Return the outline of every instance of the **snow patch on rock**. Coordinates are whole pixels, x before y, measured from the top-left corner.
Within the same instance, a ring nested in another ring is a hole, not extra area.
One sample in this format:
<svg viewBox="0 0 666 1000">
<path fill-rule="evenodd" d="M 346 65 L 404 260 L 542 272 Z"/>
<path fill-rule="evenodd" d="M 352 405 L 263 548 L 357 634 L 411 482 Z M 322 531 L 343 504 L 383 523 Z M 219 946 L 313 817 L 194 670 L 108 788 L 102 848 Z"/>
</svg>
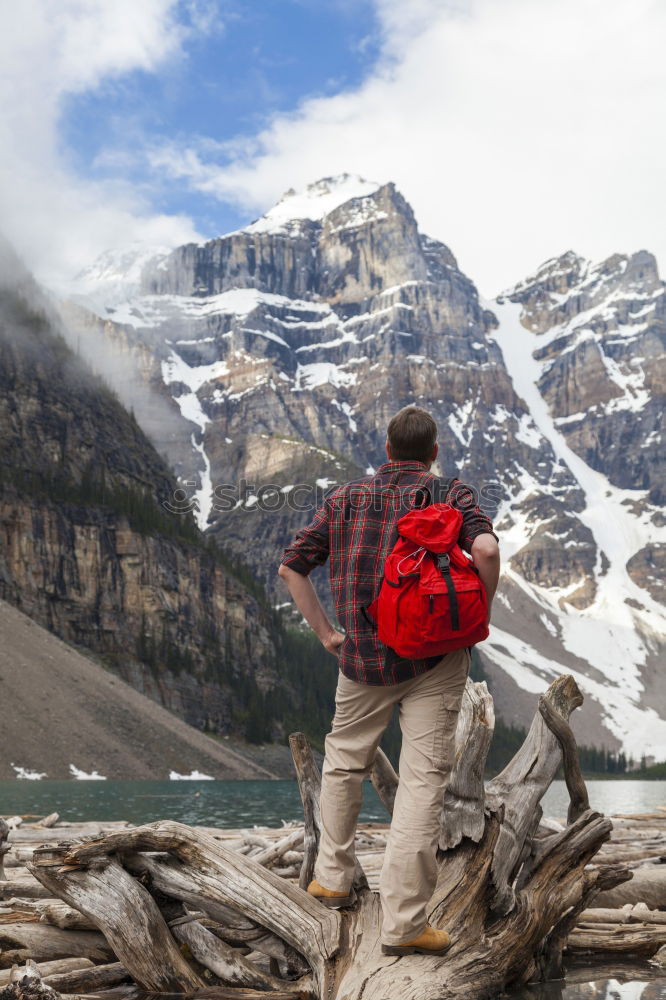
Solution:
<svg viewBox="0 0 666 1000">
<path fill-rule="evenodd" d="M 181 774 L 173 770 L 170 771 L 169 776 L 169 780 L 176 781 L 188 781 L 215 780 L 214 778 L 195 769 L 190 772 L 190 774 Z"/>
<path fill-rule="evenodd" d="M 74 764 L 70 764 L 69 769 L 70 773 L 75 780 L 107 780 L 105 776 L 102 775 L 96 770 L 89 773 L 81 769 L 77 768 Z"/>
<path fill-rule="evenodd" d="M 352 199 L 364 198 L 375 193 L 381 185 L 375 182 L 368 181 L 357 175 L 345 173 L 337 176 L 323 179 L 309 185 L 300 192 L 290 188 L 276 204 L 263 216 L 242 230 L 247 233 L 273 233 L 282 231 L 294 222 L 305 220 L 320 222 L 330 213 Z"/>
<path fill-rule="evenodd" d="M 24 780 L 40 780 L 47 777 L 47 772 L 41 772 L 20 766 L 15 765 L 11 762 L 10 766 L 14 770 L 17 779 Z"/>
</svg>

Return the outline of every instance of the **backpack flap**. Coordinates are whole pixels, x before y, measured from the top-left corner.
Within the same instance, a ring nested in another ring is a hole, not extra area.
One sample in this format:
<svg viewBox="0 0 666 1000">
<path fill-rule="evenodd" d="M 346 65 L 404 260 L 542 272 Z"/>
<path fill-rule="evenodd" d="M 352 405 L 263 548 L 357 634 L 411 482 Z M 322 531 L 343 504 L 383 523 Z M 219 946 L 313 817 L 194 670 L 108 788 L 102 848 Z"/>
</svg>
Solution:
<svg viewBox="0 0 666 1000">
<path fill-rule="evenodd" d="M 422 546 L 432 552 L 439 553 L 447 552 L 457 542 L 463 521 L 462 513 L 447 504 L 441 503 L 434 503 L 423 509 L 415 509 L 398 520 L 397 527 L 399 535 L 418 546 Z"/>
</svg>

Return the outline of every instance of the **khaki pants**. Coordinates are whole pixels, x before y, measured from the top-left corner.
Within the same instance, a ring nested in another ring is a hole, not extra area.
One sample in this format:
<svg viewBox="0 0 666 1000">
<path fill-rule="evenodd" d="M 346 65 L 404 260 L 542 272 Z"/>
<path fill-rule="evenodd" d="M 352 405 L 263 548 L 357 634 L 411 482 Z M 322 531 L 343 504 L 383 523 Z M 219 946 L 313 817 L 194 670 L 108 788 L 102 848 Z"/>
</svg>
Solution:
<svg viewBox="0 0 666 1000">
<path fill-rule="evenodd" d="M 435 667 L 418 676 L 393 685 L 377 686 L 355 682 L 339 672 L 336 694 L 336 709 L 330 733 L 326 736 L 321 795 L 321 841 L 313 876 L 327 889 L 349 891 L 355 866 L 354 837 L 362 799 L 362 782 L 370 773 L 378 743 L 389 721 L 395 704 L 399 705 L 402 746 L 399 763 L 400 778 L 380 881 L 380 894 L 383 917 L 381 939 L 386 944 L 400 944 L 419 935 L 427 925 L 426 908 L 436 884 L 436 853 L 444 788 L 453 765 L 457 720 L 471 659 L 469 651 L 464 649 L 447 654 Z"/>
</svg>

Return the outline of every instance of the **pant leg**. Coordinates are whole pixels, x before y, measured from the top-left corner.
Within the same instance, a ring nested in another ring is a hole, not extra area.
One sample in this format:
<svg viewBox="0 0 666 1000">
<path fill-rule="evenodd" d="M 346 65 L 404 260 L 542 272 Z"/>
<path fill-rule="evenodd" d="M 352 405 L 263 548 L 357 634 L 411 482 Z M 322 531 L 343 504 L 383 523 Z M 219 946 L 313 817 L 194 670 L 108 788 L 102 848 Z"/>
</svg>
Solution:
<svg viewBox="0 0 666 1000">
<path fill-rule="evenodd" d="M 435 887 L 437 875 L 436 854 L 444 789 L 454 761 L 455 737 L 459 711 L 471 660 L 469 652 L 463 649 L 448 654 L 431 670 L 413 680 L 400 702 L 400 717 L 402 744 L 399 767 L 399 782 L 385 856 L 380 878 L 380 892 L 383 917 L 381 941 L 388 944 L 400 944 L 419 935 L 427 925 L 426 908 Z"/>
<path fill-rule="evenodd" d="M 336 708 L 331 731 L 325 738 L 325 755 L 322 771 L 322 784 L 320 800 L 321 818 L 321 833 L 319 849 L 314 871 L 315 877 L 325 888 L 346 892 L 351 886 L 355 864 L 354 841 L 357 820 L 362 801 L 362 783 L 372 767 L 378 743 L 390 719 L 393 708 L 398 696 L 391 686 L 372 686 L 353 681 L 340 672 L 336 692 Z"/>
</svg>

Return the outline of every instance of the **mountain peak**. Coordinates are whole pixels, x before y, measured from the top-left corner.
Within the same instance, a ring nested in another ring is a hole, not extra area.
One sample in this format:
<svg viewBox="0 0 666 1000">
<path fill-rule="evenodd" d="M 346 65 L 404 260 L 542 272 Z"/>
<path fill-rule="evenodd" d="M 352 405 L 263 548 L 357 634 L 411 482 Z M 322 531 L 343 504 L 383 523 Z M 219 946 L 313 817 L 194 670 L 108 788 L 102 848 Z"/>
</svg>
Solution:
<svg viewBox="0 0 666 1000">
<path fill-rule="evenodd" d="M 173 248 L 169 246 L 138 242 L 107 250 L 102 253 L 89 265 L 77 274 L 63 291 L 74 299 L 94 307 L 95 302 L 102 307 L 124 301 L 139 293 L 142 271 L 147 264 L 156 262 L 166 257 Z"/>
<path fill-rule="evenodd" d="M 292 188 L 286 191 L 277 203 L 263 216 L 246 227 L 243 231 L 256 233 L 278 231 L 291 223 L 305 220 L 319 222 L 330 213 L 352 199 L 363 198 L 374 194 L 382 187 L 381 183 L 370 181 L 355 174 L 344 173 L 334 176 L 320 179 L 297 191 Z"/>
</svg>

